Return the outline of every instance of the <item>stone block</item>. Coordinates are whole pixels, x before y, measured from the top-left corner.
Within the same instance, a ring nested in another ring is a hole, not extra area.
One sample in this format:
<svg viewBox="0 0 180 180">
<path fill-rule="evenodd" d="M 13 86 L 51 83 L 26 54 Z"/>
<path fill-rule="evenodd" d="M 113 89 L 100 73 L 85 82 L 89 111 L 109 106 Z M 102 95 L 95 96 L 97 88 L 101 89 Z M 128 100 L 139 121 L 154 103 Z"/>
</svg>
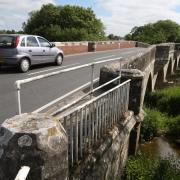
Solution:
<svg viewBox="0 0 180 180">
<path fill-rule="evenodd" d="M 0 180 L 10 180 L 14 179 L 17 174 L 19 170 L 22 166 L 30 166 L 30 172 L 27 179 L 32 180 L 51 180 L 55 179 L 62 180 L 66 179 L 68 175 L 68 141 L 66 133 L 64 129 L 58 120 L 50 116 L 43 114 L 27 114 L 19 115 L 5 121 L 2 125 L 0 129 Z"/>
</svg>

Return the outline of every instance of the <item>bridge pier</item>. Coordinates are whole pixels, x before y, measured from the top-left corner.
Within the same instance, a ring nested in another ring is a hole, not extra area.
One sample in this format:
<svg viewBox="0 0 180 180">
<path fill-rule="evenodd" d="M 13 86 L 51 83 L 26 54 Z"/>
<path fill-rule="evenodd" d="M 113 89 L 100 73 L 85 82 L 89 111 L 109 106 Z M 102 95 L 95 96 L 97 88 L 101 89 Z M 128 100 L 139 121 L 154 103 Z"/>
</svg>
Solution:
<svg viewBox="0 0 180 180">
<path fill-rule="evenodd" d="M 128 154 L 131 155 L 136 155 L 138 149 L 140 134 L 141 122 L 140 122 L 136 123 L 136 124 L 130 134 L 129 145 L 129 150 Z"/>
<path fill-rule="evenodd" d="M 174 72 L 175 61 L 174 56 L 175 56 L 175 52 L 174 47 L 175 49 L 175 44 L 171 43 L 167 44 L 161 44 L 156 46 L 155 61 L 154 71 L 154 75 L 157 76 L 157 83 L 160 83 L 167 82 L 167 77 L 168 75 L 172 75 Z"/>
<path fill-rule="evenodd" d="M 67 179 L 68 175 L 68 142 L 66 133 L 61 125 L 57 120 L 50 116 L 47 116 L 43 114 L 22 114 L 24 115 L 14 117 L 5 121 L 2 125 L 0 129 L 0 180 L 11 180 L 15 178 L 18 172 L 22 166 L 30 166 L 30 171 L 27 179 L 34 180 L 53 180 L 57 179 L 59 180 L 63 180 Z"/>
</svg>

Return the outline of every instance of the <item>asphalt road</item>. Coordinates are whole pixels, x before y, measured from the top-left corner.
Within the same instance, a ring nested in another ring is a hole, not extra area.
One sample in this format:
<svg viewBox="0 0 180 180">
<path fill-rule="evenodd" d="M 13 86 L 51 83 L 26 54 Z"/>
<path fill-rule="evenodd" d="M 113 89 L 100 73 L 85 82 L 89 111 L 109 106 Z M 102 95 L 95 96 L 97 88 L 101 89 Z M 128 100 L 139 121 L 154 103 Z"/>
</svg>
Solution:
<svg viewBox="0 0 180 180">
<path fill-rule="evenodd" d="M 63 65 L 59 67 L 51 64 L 45 65 L 36 66 L 32 67 L 28 73 L 19 73 L 15 68 L 9 67 L 2 67 L 0 70 L 0 124 L 7 118 L 9 118 L 17 114 L 17 104 L 14 86 L 14 82 L 17 80 L 23 79 L 40 75 L 44 74 L 58 70 L 76 66 L 92 62 L 104 60 L 113 58 L 122 57 L 129 57 L 136 54 L 144 51 L 144 48 L 133 48 L 131 49 L 124 49 L 108 51 L 91 53 L 82 54 L 78 55 L 66 56 L 64 59 Z M 67 73 L 62 75 L 49 78 L 33 82 L 22 86 L 22 112 L 31 112 L 53 100 L 61 96 L 82 85 L 90 81 L 90 72 L 91 72 L 89 68 L 85 68 L 80 70 Z M 95 77 L 98 77 L 100 68 L 103 64 L 96 66 L 95 71 Z"/>
</svg>

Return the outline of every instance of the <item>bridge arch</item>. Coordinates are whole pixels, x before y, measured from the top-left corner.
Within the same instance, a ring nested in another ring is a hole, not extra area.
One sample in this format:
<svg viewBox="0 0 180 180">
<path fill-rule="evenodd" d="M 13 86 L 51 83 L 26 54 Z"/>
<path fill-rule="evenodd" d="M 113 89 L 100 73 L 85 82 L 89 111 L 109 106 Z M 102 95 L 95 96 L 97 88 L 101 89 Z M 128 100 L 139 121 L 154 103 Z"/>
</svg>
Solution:
<svg viewBox="0 0 180 180">
<path fill-rule="evenodd" d="M 177 70 L 179 62 L 179 57 L 176 57 L 174 61 L 173 72 L 175 72 Z"/>
<path fill-rule="evenodd" d="M 165 77 L 164 73 L 164 69 L 163 68 L 159 70 L 157 76 L 154 88 L 156 89 L 158 86 L 159 85 L 164 81 L 164 77 Z"/>
<path fill-rule="evenodd" d="M 173 60 L 174 59 L 170 58 L 168 65 L 166 77 L 170 76 L 173 72 Z"/>
<path fill-rule="evenodd" d="M 148 79 L 146 89 L 146 93 L 152 92 L 153 87 L 152 84 L 152 74 L 150 72 Z"/>
</svg>

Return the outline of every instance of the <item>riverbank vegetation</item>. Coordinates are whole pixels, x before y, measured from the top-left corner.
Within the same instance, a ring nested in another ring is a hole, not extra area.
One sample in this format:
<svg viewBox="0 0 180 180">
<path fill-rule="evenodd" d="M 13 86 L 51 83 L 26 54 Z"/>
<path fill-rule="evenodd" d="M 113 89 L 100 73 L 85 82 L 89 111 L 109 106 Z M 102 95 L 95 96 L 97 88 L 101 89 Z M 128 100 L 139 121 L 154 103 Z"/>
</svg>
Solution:
<svg viewBox="0 0 180 180">
<path fill-rule="evenodd" d="M 159 111 L 168 115 L 168 116 L 172 116 L 174 117 L 180 114 L 180 86 L 174 86 L 159 90 L 158 90 L 149 94 L 147 98 L 145 103 L 147 107 L 159 110 Z"/>
<path fill-rule="evenodd" d="M 180 87 L 178 86 L 172 86 L 174 87 L 170 87 L 160 90 L 156 90 L 158 91 L 149 94 L 147 99 L 146 100 L 146 107 L 148 107 L 144 109 L 147 115 L 146 116 L 142 124 L 141 133 L 141 142 L 151 140 L 152 138 L 161 134 L 164 134 L 173 137 L 178 140 L 180 139 Z"/>
<path fill-rule="evenodd" d="M 144 111 L 146 112 L 145 118 L 141 126 L 141 143 L 152 140 L 153 138 L 158 136 L 163 135 L 167 137 L 172 141 L 172 140 L 179 143 L 180 137 L 180 86 L 174 86 L 163 89 L 155 91 L 157 92 L 150 93 L 146 99 Z M 141 153 L 140 151 L 139 154 L 135 156 L 131 156 L 129 157 L 126 165 L 124 179 L 127 180 L 180 180 L 180 159 L 175 157 L 171 156 L 167 158 L 157 157 L 157 155 L 149 156 Z"/>
<path fill-rule="evenodd" d="M 143 154 L 139 154 L 136 156 L 132 156 L 128 159 L 125 171 L 125 175 L 124 179 L 127 180 L 179 180 L 180 178 L 180 172 L 177 166 L 177 164 L 178 164 L 176 159 L 172 157 L 170 157 L 167 159 L 161 159 L 160 157 L 156 157 L 150 158 Z"/>
</svg>

